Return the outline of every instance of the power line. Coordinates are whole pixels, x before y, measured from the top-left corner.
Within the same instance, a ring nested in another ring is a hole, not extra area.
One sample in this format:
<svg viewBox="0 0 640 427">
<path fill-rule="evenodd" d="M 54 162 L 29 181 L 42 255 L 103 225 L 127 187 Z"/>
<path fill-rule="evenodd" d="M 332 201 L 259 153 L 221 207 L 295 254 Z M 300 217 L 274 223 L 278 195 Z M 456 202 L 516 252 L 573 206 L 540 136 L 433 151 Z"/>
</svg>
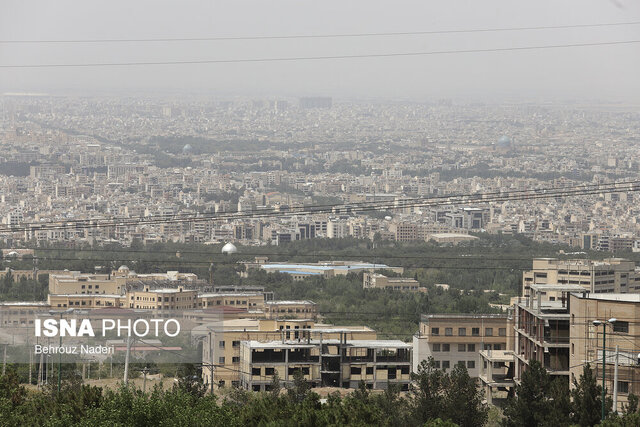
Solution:
<svg viewBox="0 0 640 427">
<path fill-rule="evenodd" d="M 376 254 L 358 255 L 334 253 L 326 253 L 300 254 L 293 252 L 247 252 L 243 251 L 235 254 L 235 256 L 268 256 L 291 257 L 318 258 L 328 257 L 331 258 L 373 258 L 396 259 L 421 259 L 442 260 L 503 261 L 520 261 L 531 262 L 535 257 L 520 258 L 500 257 L 494 257 L 470 255 L 445 256 L 419 255 L 398 255 Z M 68 252 L 91 253 L 100 253 L 105 252 L 123 254 L 163 254 L 174 255 L 178 258 L 182 258 L 183 255 L 199 255 L 205 257 L 213 257 L 225 259 L 230 256 L 217 252 L 191 251 L 178 249 L 173 251 L 161 250 L 140 250 L 138 249 L 128 250 L 100 248 L 24 248 L 38 252 Z M 37 254 L 32 257 L 35 259 L 51 259 L 46 255 L 39 255 Z M 176 261 L 175 259 L 168 259 L 165 261 L 170 262 Z M 28 262 L 32 259 L 23 259 L 24 262 Z"/>
<path fill-rule="evenodd" d="M 406 198 L 390 201 L 365 202 L 317 205 L 309 205 L 282 212 L 273 208 L 248 213 L 232 212 L 197 215 L 162 215 L 150 217 L 139 216 L 132 218 L 107 220 L 99 225 L 104 227 L 120 225 L 126 225 L 131 222 L 156 223 L 198 221 L 212 219 L 232 219 L 248 217 L 253 218 L 287 216 L 307 214 L 332 213 L 334 209 L 348 209 L 353 212 L 365 212 L 369 211 L 397 209 L 405 207 L 425 207 L 456 204 L 481 203 L 494 201 L 517 200 L 527 200 L 540 198 L 564 197 L 574 194 L 597 194 L 603 192 L 627 192 L 640 190 L 636 185 L 640 184 L 640 180 L 598 184 L 554 187 L 547 189 L 500 191 L 480 193 L 455 194 L 431 197 Z M 98 227 L 93 222 L 102 220 L 73 220 L 62 222 L 26 224 L 19 227 L 10 227 L 7 231 L 24 231 L 26 226 L 40 227 L 53 224 L 54 228 L 67 228 L 71 225 L 87 225 L 92 228 Z M 634 186 L 627 189 L 618 187 L 625 185 Z"/>
<path fill-rule="evenodd" d="M 191 65 L 237 63 L 254 63 L 277 62 L 308 61 L 377 58 L 406 57 L 476 53 L 482 53 L 516 51 L 540 50 L 602 46 L 627 45 L 640 43 L 640 40 L 618 40 L 620 41 L 598 42 L 529 46 L 523 46 L 499 48 L 489 48 L 433 51 L 360 54 L 335 55 L 319 56 L 305 56 L 258 58 L 218 59 L 166 61 L 143 61 L 88 63 L 63 63 L 41 64 L 24 64 L 0 65 L 0 69 L 58 68 L 93 67 L 145 66 L 174 65 Z"/>
<path fill-rule="evenodd" d="M 0 232 L 38 231 L 40 230 L 100 228 L 144 224 L 150 224 L 197 222 L 233 219 L 275 217 L 299 215 L 309 215 L 325 213 L 334 213 L 334 209 L 347 210 L 353 213 L 394 210 L 411 207 L 427 207 L 448 206 L 475 203 L 483 203 L 503 201 L 516 201 L 566 197 L 578 195 L 595 195 L 603 193 L 635 192 L 640 190 L 640 180 L 609 183 L 559 187 L 544 189 L 501 191 L 486 193 L 474 193 L 426 197 L 408 198 L 392 201 L 362 202 L 351 204 L 314 205 L 291 209 L 283 212 L 275 209 L 267 209 L 255 212 L 244 213 L 240 212 L 220 213 L 197 215 L 166 215 L 155 217 L 140 217 L 103 220 L 74 220 L 59 222 L 35 223 L 24 224 L 17 227 L 5 226 L 0 228 Z"/>
<path fill-rule="evenodd" d="M 292 39 L 350 38 L 371 37 L 386 37 L 416 35 L 452 34 L 465 33 L 470 33 L 524 31 L 530 31 L 554 29 L 593 28 L 639 25 L 640 21 L 632 21 L 630 22 L 584 24 L 545 26 L 515 27 L 482 28 L 470 29 L 437 30 L 425 31 L 387 32 L 355 33 L 313 34 L 278 35 L 268 36 L 226 36 L 204 37 L 150 38 L 106 39 L 58 39 L 50 40 L 42 39 L 30 40 L 26 39 L 18 40 L 0 40 L 0 44 L 52 44 L 75 43 L 123 43 L 172 42 L 215 41 L 267 40 Z"/>
</svg>

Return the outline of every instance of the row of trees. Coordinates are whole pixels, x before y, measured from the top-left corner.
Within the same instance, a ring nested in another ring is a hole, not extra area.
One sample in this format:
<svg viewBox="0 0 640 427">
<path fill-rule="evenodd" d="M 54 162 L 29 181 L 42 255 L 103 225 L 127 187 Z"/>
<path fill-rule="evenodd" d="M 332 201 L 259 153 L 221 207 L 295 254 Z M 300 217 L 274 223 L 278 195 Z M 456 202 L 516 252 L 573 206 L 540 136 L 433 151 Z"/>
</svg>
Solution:
<svg viewBox="0 0 640 427">
<path fill-rule="evenodd" d="M 336 392 L 323 399 L 313 391 L 300 372 L 296 374 L 292 385 L 284 388 L 276 377 L 269 392 L 257 393 L 234 389 L 220 397 L 205 394 L 206 388 L 189 376 L 182 379 L 170 390 L 163 390 L 159 385 L 146 394 L 131 386 L 112 391 L 82 384 L 77 381 L 65 381 L 60 392 L 54 387 L 35 392 L 28 392 L 19 382 L 14 372 L 0 377 L 0 426 L 46 425 L 51 426 L 144 426 L 265 425 L 318 426 L 330 425 L 433 426 L 483 426 L 487 419 L 488 407 L 482 403 L 482 395 L 464 367 L 458 366 L 448 373 L 437 370 L 425 362 L 414 376 L 414 384 L 408 393 L 402 394 L 392 385 L 382 393 L 373 393 L 363 386 L 343 398 Z"/>
<path fill-rule="evenodd" d="M 633 395 L 629 395 L 629 402 L 622 414 L 612 413 L 612 402 L 609 397 L 605 402 L 605 421 L 601 419 L 602 411 L 601 386 L 597 385 L 596 378 L 589 364 L 585 365 L 579 380 L 574 380 L 573 386 L 570 391 L 566 381 L 562 379 L 552 380 L 547 371 L 538 361 L 532 361 L 527 370 L 523 373 L 520 384 L 515 388 L 515 397 L 509 400 L 504 412 L 505 418 L 504 423 L 505 427 L 565 426 L 573 425 L 582 426 L 592 426 L 600 424 L 607 426 L 622 426 L 627 427 L 640 425 L 640 416 L 638 412 L 638 398 Z"/>
</svg>

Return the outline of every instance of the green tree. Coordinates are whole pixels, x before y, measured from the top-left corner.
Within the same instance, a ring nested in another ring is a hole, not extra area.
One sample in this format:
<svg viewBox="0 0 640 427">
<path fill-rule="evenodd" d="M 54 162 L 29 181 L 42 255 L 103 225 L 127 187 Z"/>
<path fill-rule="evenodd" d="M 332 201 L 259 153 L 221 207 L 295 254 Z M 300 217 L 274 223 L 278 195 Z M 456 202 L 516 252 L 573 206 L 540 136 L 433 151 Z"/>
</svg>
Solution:
<svg viewBox="0 0 640 427">
<path fill-rule="evenodd" d="M 417 373 L 411 375 L 413 382 L 410 389 L 411 400 L 411 413 L 412 423 L 421 424 L 431 419 L 440 418 L 444 411 L 445 405 L 445 398 L 444 389 L 446 382 L 445 372 L 435 368 L 435 362 L 432 357 L 427 360 L 423 360 L 418 367 Z"/>
<path fill-rule="evenodd" d="M 588 362 L 583 368 L 583 372 L 580 376 L 579 381 L 573 380 L 574 387 L 571 392 L 572 404 L 573 421 L 581 426 L 592 426 L 601 422 L 601 408 L 602 402 L 601 398 L 602 390 L 601 386 L 598 386 L 594 374 Z"/>
<path fill-rule="evenodd" d="M 520 427 L 536 427 L 545 424 L 545 420 L 549 407 L 549 401 L 550 379 L 546 370 L 539 361 L 533 360 L 522 374 L 521 384 L 517 385 L 515 389 L 515 397 L 509 401 L 504 412 L 506 419 L 503 423 L 507 426 Z"/>
<path fill-rule="evenodd" d="M 465 366 L 460 364 L 456 364 L 449 375 L 445 377 L 444 385 L 446 390 L 444 400 L 444 413 L 445 417 L 462 426 L 469 427 L 479 427 L 484 425 L 488 418 L 488 406 L 482 403 L 483 397 L 483 393 L 477 385 L 475 380 L 470 377 Z"/>
</svg>

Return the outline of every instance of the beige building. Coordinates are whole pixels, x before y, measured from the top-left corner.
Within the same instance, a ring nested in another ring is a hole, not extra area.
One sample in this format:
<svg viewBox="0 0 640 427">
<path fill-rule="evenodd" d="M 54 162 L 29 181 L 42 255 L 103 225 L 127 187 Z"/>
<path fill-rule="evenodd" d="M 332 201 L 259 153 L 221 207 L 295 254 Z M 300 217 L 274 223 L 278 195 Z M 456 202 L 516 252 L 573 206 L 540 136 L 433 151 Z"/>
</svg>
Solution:
<svg viewBox="0 0 640 427">
<path fill-rule="evenodd" d="M 438 369 L 449 370 L 456 364 L 464 364 L 468 370 L 470 376 L 475 377 L 479 376 L 479 352 L 483 350 L 506 350 L 510 344 L 513 335 L 509 333 L 507 314 L 431 314 L 422 316 L 419 331 L 413 338 L 414 355 L 413 370 L 417 372 L 417 367 L 423 360 L 427 360 L 432 356 Z"/>
<path fill-rule="evenodd" d="M 569 359 L 571 380 L 580 378 L 585 363 L 590 363 L 596 375 L 598 384 L 602 382 L 602 362 L 603 328 L 606 328 L 606 373 L 605 382 L 608 395 L 617 401 L 617 410 L 621 411 L 627 403 L 629 394 L 640 395 L 640 322 L 640 294 L 593 294 L 575 293 L 570 296 L 570 330 L 571 342 Z M 614 398 L 614 379 L 616 355 L 617 348 L 618 371 L 617 394 Z M 594 320 L 606 321 L 615 317 L 616 323 L 597 326 L 593 324 Z"/>
<path fill-rule="evenodd" d="M 584 259 L 562 260 L 551 258 L 538 258 L 533 260 L 532 270 L 523 272 L 523 296 L 528 296 L 530 285 L 535 284 L 554 285 L 579 285 L 592 293 L 621 293 L 640 292 L 640 273 L 636 274 L 635 263 L 621 258 L 612 258 L 599 261 Z M 552 301 L 558 298 L 558 294 L 550 291 L 545 297 Z"/>
<path fill-rule="evenodd" d="M 514 322 L 513 326 L 515 333 L 514 347 L 515 361 L 514 380 L 519 383 L 522 374 L 527 368 L 531 360 L 537 360 L 544 366 L 552 377 L 562 377 L 568 379 L 570 362 L 569 361 L 570 334 L 569 327 L 569 295 L 573 292 L 586 292 L 581 285 L 552 285 L 530 285 L 530 296 L 517 299 L 514 308 Z M 558 293 L 559 297 L 551 302 L 545 298 L 551 290 Z"/>
<path fill-rule="evenodd" d="M 244 341 L 269 342 L 275 341 L 286 342 L 302 342 L 312 337 L 317 340 L 339 340 L 341 336 L 347 339 L 371 340 L 376 338 L 376 332 L 369 328 L 361 326 L 339 327 L 331 325 L 317 324 L 313 321 L 308 319 L 282 319 L 274 320 L 235 319 L 224 321 L 222 325 L 215 325 L 210 328 L 203 328 L 203 361 L 205 365 L 202 373 L 204 383 L 211 384 L 211 370 L 206 367 L 214 364 L 213 377 L 213 383 L 215 387 L 231 386 L 240 384 L 241 358 L 240 343 Z"/>
<path fill-rule="evenodd" d="M 306 319 L 317 319 L 317 306 L 314 302 L 306 300 L 296 300 L 288 301 L 285 300 L 281 301 L 269 301 L 265 303 L 265 314 L 267 319 L 285 319 L 289 318 Z"/>
<path fill-rule="evenodd" d="M 198 308 L 198 292 L 195 290 L 186 290 L 181 287 L 174 289 L 150 289 L 150 287 L 146 287 L 140 291 L 131 291 L 126 294 L 126 300 L 129 308 L 155 310 L 185 310 Z"/>
<path fill-rule="evenodd" d="M 363 275 L 363 289 L 381 289 L 401 291 L 418 292 L 421 288 L 418 281 L 412 278 L 394 277 L 388 277 L 382 274 L 365 272 Z"/>
<path fill-rule="evenodd" d="M 87 274 L 76 271 L 71 271 L 61 274 L 51 274 L 49 277 L 49 294 L 122 294 L 125 290 L 126 279 L 123 277 L 115 278 L 108 274 Z"/>
<path fill-rule="evenodd" d="M 240 379 L 242 387 L 254 391 L 268 391 L 276 374 L 284 384 L 291 384 L 296 371 L 300 371 L 312 387 L 330 387 L 357 388 L 362 381 L 368 389 L 386 389 L 391 384 L 397 384 L 401 390 L 408 390 L 410 379 L 412 345 L 396 340 L 350 340 L 343 337 L 339 339 L 309 339 L 298 341 L 272 341 L 268 342 L 244 341 L 240 342 Z"/>
<path fill-rule="evenodd" d="M 19 327 L 33 325 L 37 313 L 46 312 L 52 307 L 47 302 L 41 301 L 35 301 L 33 302 L 0 302 L 0 327 L 6 328 L 11 327 Z"/>
<path fill-rule="evenodd" d="M 64 308 L 78 308 L 82 309 L 112 307 L 124 307 L 126 302 L 126 296 L 118 294 L 48 294 L 48 303 L 53 309 Z"/>
<path fill-rule="evenodd" d="M 198 308 L 212 308 L 224 306 L 229 306 L 239 308 L 243 308 L 250 311 L 259 311 L 264 312 L 265 306 L 264 293 L 260 292 L 218 292 L 214 293 L 206 293 L 198 295 Z"/>
</svg>

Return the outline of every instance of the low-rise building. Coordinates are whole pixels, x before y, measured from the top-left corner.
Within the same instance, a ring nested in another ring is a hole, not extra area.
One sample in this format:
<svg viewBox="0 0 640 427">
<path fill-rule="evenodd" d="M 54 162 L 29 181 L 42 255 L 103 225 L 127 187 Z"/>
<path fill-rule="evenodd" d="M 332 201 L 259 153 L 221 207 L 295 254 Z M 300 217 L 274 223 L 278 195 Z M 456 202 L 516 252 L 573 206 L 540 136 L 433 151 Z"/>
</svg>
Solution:
<svg viewBox="0 0 640 427">
<path fill-rule="evenodd" d="M 605 364 L 605 384 L 606 392 L 616 403 L 614 410 L 621 411 L 628 402 L 629 394 L 640 395 L 640 323 L 640 294 L 601 294 L 573 293 L 569 298 L 570 328 L 571 339 L 569 356 L 571 387 L 574 379 L 579 380 L 585 364 L 589 363 L 595 374 L 598 384 L 602 384 L 602 363 L 603 335 L 606 327 Z M 594 325 L 593 321 L 602 321 L 600 325 Z M 615 323 L 606 322 L 615 317 Z M 617 388 L 615 383 L 617 370 Z"/>
<path fill-rule="evenodd" d="M 403 390 L 408 390 L 410 379 L 411 359 L 412 349 L 411 345 L 397 340 L 315 340 L 307 339 L 300 342 L 284 341 L 273 341 L 269 342 L 247 341 L 241 342 L 241 386 L 249 390 L 260 391 L 268 390 L 276 374 L 285 384 L 292 383 L 296 369 L 300 371 L 305 379 L 314 387 L 324 386 L 350 388 L 357 388 L 362 381 L 368 389 L 386 389 L 391 384 L 396 384 Z"/>
<path fill-rule="evenodd" d="M 317 306 L 314 302 L 306 300 L 285 300 L 281 301 L 269 301 L 265 303 L 265 313 L 267 319 L 285 319 L 289 318 L 306 319 L 317 319 Z"/>
<path fill-rule="evenodd" d="M 511 338 L 508 332 L 508 314 L 431 314 L 422 315 L 419 332 L 413 337 L 414 355 L 413 371 L 417 371 L 418 366 L 423 360 L 434 359 L 437 369 L 450 370 L 456 364 L 464 364 L 468 370 L 470 376 L 475 377 L 479 376 L 479 352 L 483 350 L 506 350 Z"/>
<path fill-rule="evenodd" d="M 419 282 L 413 278 L 395 277 L 388 277 L 379 273 L 371 273 L 365 272 L 363 275 L 363 289 L 382 289 L 400 291 L 418 292 L 420 289 Z"/>
</svg>

